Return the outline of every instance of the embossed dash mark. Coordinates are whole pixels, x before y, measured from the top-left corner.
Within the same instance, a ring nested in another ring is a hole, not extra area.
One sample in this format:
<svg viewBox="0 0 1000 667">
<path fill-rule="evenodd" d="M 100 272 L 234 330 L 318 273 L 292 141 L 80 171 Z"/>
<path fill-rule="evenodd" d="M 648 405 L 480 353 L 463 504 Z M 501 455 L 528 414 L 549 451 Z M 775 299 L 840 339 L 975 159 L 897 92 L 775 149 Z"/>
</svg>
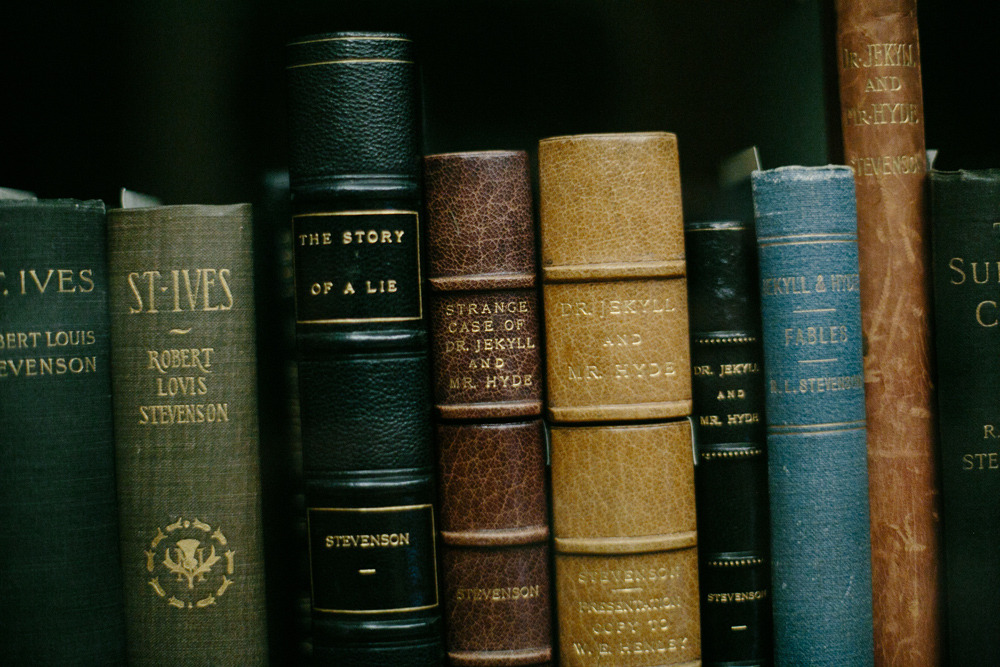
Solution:
<svg viewBox="0 0 1000 667">
<path fill-rule="evenodd" d="M 358 574 L 365 575 L 373 575 L 377 572 L 376 571 L 375 569 L 360 569 Z"/>
<path fill-rule="evenodd" d="M 175 335 L 185 335 L 191 332 L 192 328 L 186 329 L 170 329 L 168 333 Z"/>
</svg>

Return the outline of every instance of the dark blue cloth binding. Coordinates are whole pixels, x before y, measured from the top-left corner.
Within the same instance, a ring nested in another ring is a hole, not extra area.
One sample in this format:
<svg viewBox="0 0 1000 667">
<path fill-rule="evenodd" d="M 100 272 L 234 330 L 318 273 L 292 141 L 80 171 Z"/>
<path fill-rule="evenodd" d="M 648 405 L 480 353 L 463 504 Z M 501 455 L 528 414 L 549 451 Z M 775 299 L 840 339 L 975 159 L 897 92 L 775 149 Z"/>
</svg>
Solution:
<svg viewBox="0 0 1000 667">
<path fill-rule="evenodd" d="M 856 208 L 853 173 L 845 166 L 787 167 L 752 174 L 758 245 L 765 368 L 769 483 L 771 517 L 772 575 L 776 665 L 842 667 L 873 664 L 873 645 L 869 516 Z"/>
</svg>

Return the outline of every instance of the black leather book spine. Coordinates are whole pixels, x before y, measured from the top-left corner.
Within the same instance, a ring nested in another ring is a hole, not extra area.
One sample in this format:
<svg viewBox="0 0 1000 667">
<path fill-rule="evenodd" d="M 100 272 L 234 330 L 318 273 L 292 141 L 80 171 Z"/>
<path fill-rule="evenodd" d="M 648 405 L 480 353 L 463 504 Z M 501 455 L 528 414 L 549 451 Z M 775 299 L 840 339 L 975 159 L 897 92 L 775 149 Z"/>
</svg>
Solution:
<svg viewBox="0 0 1000 667">
<path fill-rule="evenodd" d="M 766 439 L 764 415 L 763 371 L 754 228 L 751 223 L 736 221 L 687 223 L 685 236 L 687 256 L 694 412 L 693 416 L 697 457 L 695 476 L 698 520 L 703 665 L 771 665 L 771 624 Z"/>
<path fill-rule="evenodd" d="M 109 353 L 108 288 L 104 207 L 100 201 L 0 201 L 0 665 L 124 665 L 124 612 L 119 559 Z"/>
<path fill-rule="evenodd" d="M 947 665 L 975 666 L 996 665 L 1000 651 L 1000 600 L 995 593 L 1000 585 L 1000 512 L 996 511 L 1000 488 L 1000 408 L 995 395 L 1000 376 L 1000 272 L 1000 170 L 952 172 L 929 172 L 933 281 L 946 582 Z"/>
<path fill-rule="evenodd" d="M 363 664 L 438 665 L 443 655 L 436 568 L 430 370 L 422 282 L 418 104 L 413 45 L 404 35 L 381 33 L 336 33 L 303 38 L 289 45 L 288 75 L 291 158 L 292 226 L 295 268 L 296 337 L 313 617 L 313 655 L 317 663 L 342 666 Z"/>
</svg>

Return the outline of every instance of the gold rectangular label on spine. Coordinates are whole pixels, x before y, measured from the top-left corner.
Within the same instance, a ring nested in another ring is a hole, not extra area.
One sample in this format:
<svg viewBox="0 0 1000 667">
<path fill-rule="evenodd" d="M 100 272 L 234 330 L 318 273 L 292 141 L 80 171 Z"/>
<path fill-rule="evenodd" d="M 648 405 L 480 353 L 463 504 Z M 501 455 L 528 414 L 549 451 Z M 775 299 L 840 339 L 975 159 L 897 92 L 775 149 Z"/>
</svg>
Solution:
<svg viewBox="0 0 1000 667">
<path fill-rule="evenodd" d="M 407 210 L 353 210 L 302 214 L 292 218 L 295 268 L 295 296 L 297 324 L 302 325 L 415 321 L 423 318 L 419 236 L 419 213 Z"/>
</svg>

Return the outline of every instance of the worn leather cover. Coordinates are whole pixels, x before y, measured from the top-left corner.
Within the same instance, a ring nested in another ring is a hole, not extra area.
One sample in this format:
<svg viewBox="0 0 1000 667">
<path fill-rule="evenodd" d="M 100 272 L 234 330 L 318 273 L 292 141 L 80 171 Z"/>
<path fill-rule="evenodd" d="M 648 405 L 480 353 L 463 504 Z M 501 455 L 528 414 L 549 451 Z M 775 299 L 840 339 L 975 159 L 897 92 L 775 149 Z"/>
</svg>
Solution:
<svg viewBox="0 0 1000 667">
<path fill-rule="evenodd" d="M 535 242 L 527 154 L 522 151 L 492 151 L 430 155 L 424 161 L 428 231 L 430 307 L 436 409 L 442 421 L 437 425 L 441 510 L 442 571 L 449 661 L 455 665 L 535 665 L 551 661 L 551 614 L 544 432 L 541 420 L 542 390 Z"/>
<path fill-rule="evenodd" d="M 438 598 L 431 385 L 423 286 L 416 71 L 410 42 L 404 35 L 381 33 L 334 33 L 298 39 L 287 47 L 291 156 L 292 232 L 295 266 L 296 337 L 303 458 L 311 576 L 313 658 L 321 664 L 353 665 L 368 664 L 438 665 L 442 657 L 441 614 Z"/>
<path fill-rule="evenodd" d="M 435 403 L 441 418 L 504 418 L 541 415 L 542 389 L 535 242 L 527 154 L 522 151 L 493 151 L 436 155 L 425 157 L 425 178 L 432 343 L 434 363 Z"/>
<path fill-rule="evenodd" d="M 1000 661 L 1000 601 L 994 593 L 1000 586 L 1000 564 L 996 557 L 1000 544 L 1000 515 L 996 510 L 1000 489 L 1000 456 L 996 442 L 1000 434 L 998 406 L 992 391 L 1000 377 L 1000 357 L 997 342 L 997 271 L 1000 258 L 1000 234 L 996 225 L 1000 208 L 1000 170 L 929 173 L 929 196 L 933 235 L 933 264 L 937 367 L 946 582 L 947 665 L 985 666 Z"/>
<path fill-rule="evenodd" d="M 219 665 L 264 665 L 267 657 L 257 411 L 255 329 L 250 206 L 171 206 L 108 211 L 114 412 L 129 665 L 213 663 Z"/>
<path fill-rule="evenodd" d="M 752 173 L 759 263 L 765 368 L 768 461 L 771 528 L 775 665 L 871 665 L 873 660 L 871 573 L 864 393 L 854 182 L 850 168 L 839 166 L 820 167 L 788 167 Z"/>
<path fill-rule="evenodd" d="M 118 532 L 112 424 L 105 223 L 103 202 L 4 200 L 0 204 L 0 565 L 0 662 L 5 665 L 125 665 L 123 605 L 118 550 Z"/>
<path fill-rule="evenodd" d="M 837 0 L 837 56 L 845 162 L 854 170 L 856 187 L 868 433 L 876 665 L 925 665 L 938 663 L 941 656 L 941 567 L 938 480 L 936 461 L 929 260 L 929 230 L 925 214 L 924 187 L 926 168 L 923 109 L 916 0 Z"/>
<path fill-rule="evenodd" d="M 544 139 L 539 143 L 539 169 L 543 291 L 546 334 L 548 413 L 555 421 L 579 421 L 677 418 L 691 413 L 691 392 L 681 196 L 676 137 L 668 132 L 566 136 Z"/>
<path fill-rule="evenodd" d="M 542 267 L 551 434 L 552 492 L 560 661 L 564 666 L 700 664 L 697 545 L 690 415 L 691 391 L 683 231 L 676 138 L 668 132 L 566 136 L 541 140 L 539 150 Z"/>
<path fill-rule="evenodd" d="M 413 43 L 406 35 L 395 33 L 339 32 L 304 37 L 289 44 L 287 70 L 290 147 L 290 176 L 299 196 L 308 190 L 320 194 L 343 187 L 353 189 L 356 180 L 374 187 L 382 180 L 398 177 L 412 178 L 419 173 L 420 147 L 417 80 Z"/>
<path fill-rule="evenodd" d="M 545 482 L 545 442 L 542 421 L 536 420 L 493 423 L 440 423 L 437 427 L 440 471 L 442 570 L 449 661 L 454 665 L 537 665 L 552 660 L 551 635 L 552 593 L 549 571 L 549 534 Z"/>
<path fill-rule="evenodd" d="M 686 223 L 685 228 L 688 274 L 694 412 L 693 419 L 697 455 L 695 471 L 701 587 L 701 623 L 704 665 L 768 665 L 771 660 L 771 610 L 766 442 L 762 351 L 755 232 L 751 220 Z"/>
<path fill-rule="evenodd" d="M 682 420 L 665 423 L 599 426 L 552 425 L 551 442 L 556 581 L 561 664 L 574 666 L 700 664 L 697 546 L 690 422 Z"/>
</svg>

